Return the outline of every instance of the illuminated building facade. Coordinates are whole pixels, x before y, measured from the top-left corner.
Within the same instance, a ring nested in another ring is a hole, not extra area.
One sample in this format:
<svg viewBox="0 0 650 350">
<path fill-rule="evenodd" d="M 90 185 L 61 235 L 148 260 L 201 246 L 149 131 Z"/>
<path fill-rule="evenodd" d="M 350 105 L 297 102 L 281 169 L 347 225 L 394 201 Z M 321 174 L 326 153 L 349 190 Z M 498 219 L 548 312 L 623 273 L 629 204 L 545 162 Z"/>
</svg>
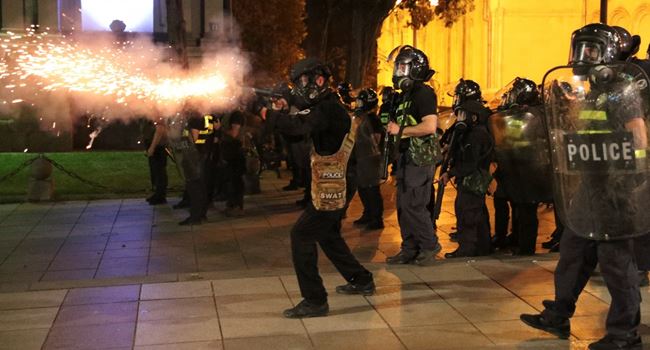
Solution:
<svg viewBox="0 0 650 350">
<path fill-rule="evenodd" d="M 460 77 L 477 81 L 485 91 L 494 92 L 518 76 L 527 77 L 540 84 L 545 72 L 552 67 L 568 63 L 571 32 L 587 23 L 599 22 L 600 0 L 550 0 L 544 1 L 500 0 L 474 0 L 475 9 L 448 29 L 441 21 L 435 20 L 416 32 L 405 24 L 409 21 L 408 12 L 396 10 L 385 20 L 378 43 L 379 66 L 378 85 L 391 85 L 392 65 L 386 63 L 386 57 L 395 46 L 407 44 L 413 45 L 421 49 L 429 56 L 431 67 L 437 71 L 434 85 L 444 92 L 454 85 Z M 643 58 L 650 41 L 650 0 L 609 0 L 608 24 L 621 26 L 642 37 L 640 54 Z M 444 104 L 449 105 L 451 99 L 445 95 L 445 99 Z"/>
</svg>

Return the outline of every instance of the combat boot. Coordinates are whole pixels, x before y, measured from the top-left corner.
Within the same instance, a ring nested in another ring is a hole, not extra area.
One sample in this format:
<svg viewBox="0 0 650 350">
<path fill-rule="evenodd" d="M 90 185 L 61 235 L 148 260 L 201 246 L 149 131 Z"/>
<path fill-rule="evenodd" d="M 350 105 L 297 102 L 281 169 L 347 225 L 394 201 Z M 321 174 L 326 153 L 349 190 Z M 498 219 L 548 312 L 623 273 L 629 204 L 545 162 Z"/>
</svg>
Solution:
<svg viewBox="0 0 650 350">
<path fill-rule="evenodd" d="M 306 300 L 302 300 L 299 304 L 292 308 L 288 309 L 283 312 L 284 317 L 289 318 L 298 318 L 319 317 L 326 316 L 329 311 L 329 307 L 327 301 L 323 304 L 315 304 L 311 303 Z"/>
<path fill-rule="evenodd" d="M 596 342 L 589 345 L 588 349 L 591 350 L 641 350 L 643 346 L 641 338 L 638 334 L 634 334 L 627 336 L 614 336 L 609 334 L 604 337 Z"/>
<path fill-rule="evenodd" d="M 408 254 L 403 251 L 400 251 L 399 253 L 386 259 L 386 263 L 390 265 L 405 264 L 409 264 L 415 259 L 415 255 Z"/>
<path fill-rule="evenodd" d="M 570 335 L 570 323 L 569 319 L 565 319 L 561 320 L 553 321 L 546 318 L 541 314 L 534 315 L 528 314 L 520 314 L 520 320 L 529 326 L 555 335 L 561 339 L 567 339 Z"/>
<path fill-rule="evenodd" d="M 421 266 L 427 266 L 431 264 L 436 261 L 436 256 L 442 249 L 441 245 L 438 242 L 435 247 L 431 250 L 427 249 L 424 249 L 420 251 L 414 260 L 414 264 Z"/>
<path fill-rule="evenodd" d="M 336 288 L 336 292 L 340 294 L 360 294 L 365 296 L 369 296 L 374 294 L 376 288 L 373 280 L 370 280 L 370 282 L 363 284 L 359 283 L 355 283 L 354 281 L 348 283 L 344 285 L 338 286 Z"/>
</svg>

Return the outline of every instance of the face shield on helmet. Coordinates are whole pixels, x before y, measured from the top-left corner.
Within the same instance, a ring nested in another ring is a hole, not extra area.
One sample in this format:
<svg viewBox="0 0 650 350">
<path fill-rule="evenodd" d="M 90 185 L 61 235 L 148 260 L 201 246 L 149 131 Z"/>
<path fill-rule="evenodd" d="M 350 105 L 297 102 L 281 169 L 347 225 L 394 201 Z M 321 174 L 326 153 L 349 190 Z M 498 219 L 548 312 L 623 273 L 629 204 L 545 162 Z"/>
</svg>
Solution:
<svg viewBox="0 0 650 350">
<path fill-rule="evenodd" d="M 574 75 L 583 77 L 588 74 L 589 68 L 580 66 L 586 65 L 605 64 L 609 64 L 614 62 L 620 58 L 621 38 L 617 31 L 612 27 L 599 23 L 591 23 L 573 32 L 571 42 L 571 47 L 569 59 L 569 65 L 574 66 Z"/>
<path fill-rule="evenodd" d="M 404 91 L 410 90 L 414 86 L 416 82 L 422 82 L 430 80 L 435 72 L 429 68 L 428 58 L 423 52 L 409 45 L 395 47 L 388 57 L 388 62 L 393 62 L 393 73 L 392 80 L 394 88 Z"/>
<path fill-rule="evenodd" d="M 475 81 L 461 79 L 454 89 L 452 108 L 455 109 L 457 108 L 466 101 L 472 100 L 477 101 L 482 103 L 482 94 L 479 86 Z"/>
<path fill-rule="evenodd" d="M 398 61 L 394 64 L 393 76 L 398 77 L 409 77 L 410 71 L 411 71 L 411 67 L 410 62 Z"/>
<path fill-rule="evenodd" d="M 461 105 L 463 101 L 463 99 L 461 95 L 459 94 L 454 94 L 453 97 L 452 107 L 455 108 Z"/>
<path fill-rule="evenodd" d="M 540 103 L 539 91 L 535 82 L 529 79 L 517 77 L 505 87 L 498 91 L 495 100 L 499 100 L 496 109 L 501 110 L 505 110 L 517 105 L 536 105 Z M 490 104 L 491 108 L 495 104 L 494 99 Z"/>
<path fill-rule="evenodd" d="M 408 57 L 402 57 L 400 60 L 399 56 L 394 63 L 393 74 L 392 80 L 395 88 L 402 90 L 410 90 L 414 84 L 414 81 L 411 76 L 411 72 L 412 68 L 411 61 Z"/>
<path fill-rule="evenodd" d="M 371 111 L 377 107 L 378 103 L 378 97 L 376 92 L 372 88 L 368 88 L 362 90 L 357 94 L 355 106 L 355 112 L 357 115 L 367 111 Z"/>
<path fill-rule="evenodd" d="M 602 44 L 594 42 L 586 41 L 577 42 L 573 47 L 572 46 L 570 64 L 597 64 L 602 62 L 603 58 L 603 49 Z"/>
<path fill-rule="evenodd" d="M 508 108 L 513 106 L 517 104 L 517 92 L 513 89 L 512 89 L 506 93 L 505 97 L 502 102 L 503 104 L 502 108 Z"/>
</svg>

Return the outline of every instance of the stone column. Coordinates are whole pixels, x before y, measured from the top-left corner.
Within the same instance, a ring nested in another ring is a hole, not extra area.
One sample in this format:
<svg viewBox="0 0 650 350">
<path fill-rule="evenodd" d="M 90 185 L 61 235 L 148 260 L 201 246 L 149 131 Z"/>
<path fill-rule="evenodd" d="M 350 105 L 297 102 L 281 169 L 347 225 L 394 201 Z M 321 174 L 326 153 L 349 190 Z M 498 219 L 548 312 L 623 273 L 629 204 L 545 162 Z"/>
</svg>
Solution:
<svg viewBox="0 0 650 350">
<path fill-rule="evenodd" d="M 1 1 L 2 26 L 2 30 L 15 31 L 20 31 L 24 30 L 26 26 L 29 26 L 28 21 L 26 18 L 25 13 L 24 0 L 12 0 L 10 1 Z"/>
<path fill-rule="evenodd" d="M 59 28 L 62 33 L 69 33 L 75 31 L 81 31 L 81 0 L 59 0 L 60 2 Z"/>
<path fill-rule="evenodd" d="M 154 5 L 154 24 L 153 29 L 154 33 L 163 33 L 166 37 L 167 31 L 167 15 L 166 0 L 155 0 Z"/>
<path fill-rule="evenodd" d="M 38 23 L 40 31 L 47 31 L 51 33 L 55 33 L 59 31 L 59 11 L 58 7 L 57 0 L 38 0 Z"/>
<path fill-rule="evenodd" d="M 224 17 L 223 10 L 223 0 L 215 0 L 213 1 L 206 1 L 205 4 L 204 19 L 205 27 L 204 25 L 205 38 L 215 38 L 218 34 L 219 28 L 223 26 L 223 21 Z"/>
</svg>

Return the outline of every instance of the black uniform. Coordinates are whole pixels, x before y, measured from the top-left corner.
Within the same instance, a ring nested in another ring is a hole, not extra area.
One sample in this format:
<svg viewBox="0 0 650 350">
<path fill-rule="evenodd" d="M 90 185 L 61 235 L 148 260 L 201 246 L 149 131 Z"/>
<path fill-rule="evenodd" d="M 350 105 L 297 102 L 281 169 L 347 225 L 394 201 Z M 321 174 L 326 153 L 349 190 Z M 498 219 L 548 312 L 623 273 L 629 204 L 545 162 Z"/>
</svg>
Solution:
<svg viewBox="0 0 650 350">
<path fill-rule="evenodd" d="M 282 134 L 288 144 L 289 151 L 292 161 L 292 171 L 294 184 L 298 187 L 308 187 L 309 185 L 308 180 L 310 175 L 309 172 L 309 154 L 311 146 L 311 140 L 309 139 L 309 135 L 297 134 L 291 130 L 285 130 Z M 270 113 L 276 113 L 287 114 L 287 112 L 279 111 L 270 111 Z M 304 123 L 304 116 L 294 116 Z"/>
<path fill-rule="evenodd" d="M 509 244 L 517 245 L 517 242 L 512 240 L 517 236 L 515 230 L 516 226 L 513 222 L 513 234 L 508 237 L 508 229 L 510 218 L 511 207 L 509 203 L 510 202 L 504 189 L 503 183 L 505 180 L 500 169 L 498 167 L 493 175 L 497 183 L 496 189 L 493 195 L 494 216 L 495 218 L 494 222 L 495 226 L 494 235 L 492 241 L 494 248 L 502 248 Z"/>
<path fill-rule="evenodd" d="M 450 178 L 455 176 L 457 187 L 457 195 L 455 203 L 455 209 L 457 220 L 459 249 L 453 254 L 457 256 L 465 256 L 486 255 L 490 253 L 490 233 L 488 212 L 485 203 L 485 192 L 480 193 L 464 185 L 469 178 L 489 174 L 489 168 L 493 143 L 489 132 L 484 122 L 491 113 L 489 109 L 482 106 L 478 101 L 467 101 L 457 108 L 467 110 L 468 115 L 477 115 L 480 122 L 476 123 L 460 134 L 451 149 L 453 162 L 449 174 Z"/>
<path fill-rule="evenodd" d="M 213 117 L 209 115 L 202 116 L 197 113 L 192 113 L 188 121 L 187 129 L 190 134 L 193 129 L 199 131 L 198 137 L 194 143 L 198 157 L 187 162 L 185 171 L 186 179 L 186 191 L 189 198 L 190 210 L 190 214 L 189 221 L 198 222 L 206 217 L 208 204 L 207 198 L 206 173 L 206 165 L 209 160 L 213 142 Z"/>
<path fill-rule="evenodd" d="M 635 239 L 635 245 L 634 249 L 638 267 L 639 271 L 644 275 L 640 277 L 647 279 L 647 274 L 650 269 L 650 232 L 649 234 Z M 644 59 L 646 60 L 638 59 L 633 57 L 629 60 L 635 64 L 642 68 L 645 73 L 650 77 L 650 60 Z"/>
<path fill-rule="evenodd" d="M 403 138 L 399 143 L 399 155 L 394 172 L 397 180 L 397 202 L 398 220 L 402 237 L 401 254 L 408 258 L 414 258 L 421 252 L 430 252 L 439 251 L 440 247 L 437 236 L 433 228 L 432 218 L 427 208 L 431 195 L 434 170 L 434 165 L 418 166 L 414 164 L 409 154 L 410 138 Z M 426 85 L 417 83 L 409 93 L 406 100 L 399 105 L 396 113 L 398 125 L 414 126 L 422 122 L 423 117 L 437 114 L 437 97 L 433 89 Z"/>
<path fill-rule="evenodd" d="M 623 338 L 636 337 L 640 319 L 640 304 L 641 300 L 638 283 L 637 268 L 634 253 L 634 240 L 629 238 L 618 238 L 614 237 L 609 240 L 592 240 L 577 234 L 566 226 L 560 244 L 560 258 L 554 274 L 555 278 L 555 301 L 545 303 L 545 309 L 542 313 L 543 318 L 553 324 L 567 323 L 569 318 L 573 316 L 577 300 L 597 265 L 600 265 L 600 270 L 612 299 L 606 322 L 607 335 Z M 635 179 L 627 177 L 619 179 L 620 188 L 607 188 L 606 184 L 612 184 L 612 180 L 606 180 L 607 174 L 584 175 L 567 214 L 580 227 L 580 217 L 587 221 L 589 216 L 594 215 L 605 217 L 612 215 L 630 215 L 634 209 L 627 199 L 626 187 Z M 620 96 L 600 92 L 594 88 L 587 99 L 593 102 L 592 110 L 606 111 L 608 115 L 617 115 L 621 120 L 628 121 L 644 114 L 635 103 L 628 103 L 624 100 L 619 100 Z M 609 120 L 599 120 L 590 122 L 599 125 L 590 129 L 614 128 Z M 597 231 L 610 232 L 611 228 L 603 227 Z M 526 321 L 526 315 L 522 315 L 522 320 Z M 619 227 L 612 231 L 620 231 Z M 601 220 L 606 224 L 608 220 Z"/>
<path fill-rule="evenodd" d="M 353 153 L 356 171 L 355 181 L 359 196 L 364 208 L 360 223 L 369 224 L 369 228 L 378 228 L 383 227 L 383 199 L 381 195 L 379 183 L 380 183 L 381 152 L 379 148 L 380 144 L 375 137 L 376 134 L 382 135 L 384 130 L 378 117 L 375 113 L 370 112 L 361 116 L 362 121 L 357 131 L 357 136 Z"/>
<path fill-rule="evenodd" d="M 225 123 L 220 150 L 221 154 L 219 155 L 224 166 L 223 171 L 224 171 L 223 178 L 225 184 L 226 204 L 226 208 L 236 208 L 243 209 L 244 189 L 244 181 L 243 177 L 246 169 L 246 161 L 241 140 L 228 134 L 228 130 L 237 124 L 241 127 L 244 123 L 244 119 L 242 114 L 238 112 L 233 112 Z"/>
<path fill-rule="evenodd" d="M 305 210 L 291 231 L 291 241 L 293 261 L 302 296 L 308 302 L 315 305 L 321 305 L 327 302 L 327 294 L 318 271 L 317 261 L 318 257 L 316 242 L 347 281 L 362 284 L 370 283 L 372 279 L 372 274 L 362 266 L 352 254 L 348 246 L 341 236 L 341 221 L 343 210 L 327 211 L 316 210 L 310 200 Z M 310 135 L 315 151 L 322 155 L 330 155 L 335 153 L 339 150 L 345 135 L 350 131 L 350 118 L 344 107 L 340 103 L 336 95 L 329 92 L 322 100 L 312 107 L 307 114 L 304 122 L 288 115 L 273 114 L 268 122 L 275 123 L 280 130 L 297 134 Z"/>
<path fill-rule="evenodd" d="M 537 208 L 540 201 L 552 202 L 549 178 L 551 169 L 542 165 L 546 163 L 538 156 L 539 140 L 545 139 L 544 129 L 542 123 L 543 112 L 536 106 L 521 106 L 517 105 L 510 108 L 506 113 L 515 116 L 534 116 L 525 123 L 515 123 L 516 119 L 511 121 L 510 132 L 517 134 L 521 139 L 513 141 L 509 150 L 497 154 L 497 160 L 499 164 L 500 182 L 499 186 L 505 193 L 506 197 L 510 200 L 512 209 L 512 234 L 509 240 L 510 244 L 516 246 L 515 253 L 522 255 L 531 255 L 535 253 L 538 230 Z M 504 225 L 507 227 L 507 220 Z"/>
<path fill-rule="evenodd" d="M 166 137 L 164 137 L 154 149 L 153 155 L 148 157 L 148 161 L 151 181 L 154 192 L 152 196 L 148 200 L 153 203 L 166 202 L 166 197 L 168 182 L 168 178 L 166 168 L 167 164 Z M 153 141 L 155 130 L 149 130 L 152 132 L 145 137 L 145 146 L 148 150 Z M 154 125 L 154 128 L 164 128 L 163 121 L 159 121 L 160 125 Z"/>
</svg>

